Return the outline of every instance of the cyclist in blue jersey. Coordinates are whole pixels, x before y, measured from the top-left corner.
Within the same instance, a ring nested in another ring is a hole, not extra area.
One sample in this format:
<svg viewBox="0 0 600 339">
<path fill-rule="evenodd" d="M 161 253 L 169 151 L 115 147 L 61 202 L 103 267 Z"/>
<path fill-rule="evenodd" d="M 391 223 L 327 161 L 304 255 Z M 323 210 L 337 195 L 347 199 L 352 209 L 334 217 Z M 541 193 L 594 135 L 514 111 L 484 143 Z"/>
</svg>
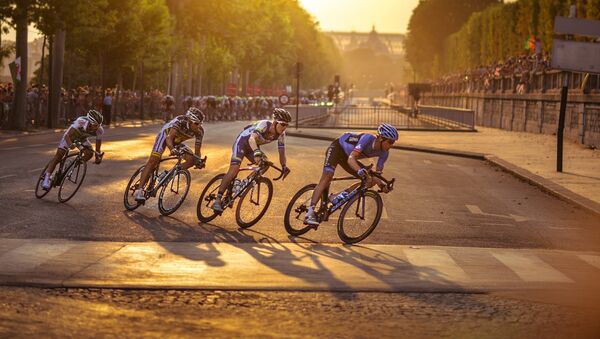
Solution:
<svg viewBox="0 0 600 339">
<path fill-rule="evenodd" d="M 80 141 L 84 147 L 82 159 L 87 162 L 94 154 L 96 165 L 102 161 L 102 153 L 100 153 L 102 136 L 105 132 L 102 126 L 103 118 L 101 113 L 93 109 L 88 112 L 87 116 L 83 116 L 76 119 L 72 124 L 65 132 L 62 137 L 55 155 L 50 161 L 47 166 L 45 176 L 41 186 L 45 190 L 50 189 L 51 183 L 51 175 L 57 165 L 69 150 L 69 149 L 75 141 Z M 87 139 L 94 135 L 96 139 L 96 149 L 93 153 L 91 144 Z"/>
<path fill-rule="evenodd" d="M 135 194 L 135 200 L 143 203 L 146 199 L 143 189 L 151 173 L 158 165 L 166 146 L 171 150 L 171 155 L 175 155 L 174 150 L 174 146 L 181 144 L 185 140 L 195 137 L 195 148 L 194 153 L 200 158 L 200 154 L 204 132 L 202 125 L 205 116 L 201 110 L 195 107 L 190 107 L 185 115 L 177 116 L 162 127 L 155 140 L 151 154 L 147 162 L 141 175 L 139 186 Z M 203 165 L 199 160 L 195 160 L 191 154 L 184 154 L 185 163 L 181 166 L 184 170 L 193 166 L 202 167 Z"/>
<path fill-rule="evenodd" d="M 398 133 L 395 127 L 387 123 L 383 123 L 378 126 L 377 135 L 366 133 L 345 133 L 333 142 L 327 149 L 324 164 L 323 172 L 319 183 L 313 192 L 310 206 L 305 219 L 305 223 L 317 227 L 319 224 L 314 211 L 315 207 L 321 195 L 329 186 L 334 175 L 335 170 L 338 164 L 346 171 L 352 175 L 366 179 L 369 188 L 376 184 L 383 190 L 386 191 L 388 186 L 379 179 L 371 176 L 365 167 L 358 159 L 378 157 L 376 168 L 376 172 L 380 173 L 383 171 L 384 165 L 389 155 L 389 150 L 398 139 Z"/>
<path fill-rule="evenodd" d="M 272 115 L 272 120 L 261 120 L 245 128 L 237 137 L 232 149 L 232 155 L 229 170 L 221 182 L 216 199 L 212 207 L 217 212 L 222 212 L 223 210 L 221 203 L 222 196 L 231 181 L 235 179 L 239 171 L 242 160 L 246 158 L 253 163 L 258 163 L 266 157 L 259 146 L 278 140 L 279 159 L 283 170 L 286 171 L 285 140 L 285 131 L 292 119 L 290 113 L 286 110 L 282 108 L 274 108 Z"/>
</svg>

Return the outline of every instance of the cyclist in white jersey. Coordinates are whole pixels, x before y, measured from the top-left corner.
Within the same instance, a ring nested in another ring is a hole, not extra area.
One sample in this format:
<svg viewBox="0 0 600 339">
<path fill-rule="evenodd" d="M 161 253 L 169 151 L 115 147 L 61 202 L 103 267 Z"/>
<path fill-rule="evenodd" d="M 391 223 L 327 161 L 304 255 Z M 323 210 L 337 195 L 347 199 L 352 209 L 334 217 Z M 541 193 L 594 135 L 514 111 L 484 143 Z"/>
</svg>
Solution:
<svg viewBox="0 0 600 339">
<path fill-rule="evenodd" d="M 102 161 L 102 155 L 100 152 L 102 137 L 104 130 L 102 126 L 103 118 L 102 114 L 95 110 L 90 110 L 86 116 L 77 118 L 65 132 L 62 137 L 55 155 L 50 161 L 47 166 L 45 176 L 42 185 L 43 189 L 48 190 L 51 185 L 50 177 L 56 166 L 61 160 L 75 141 L 79 141 L 85 147 L 82 152 L 84 153 L 82 159 L 87 162 L 95 154 L 95 163 L 98 164 Z M 92 150 L 92 145 L 87 138 L 92 136 L 96 136 L 96 149 L 94 153 Z"/>
<path fill-rule="evenodd" d="M 273 120 L 261 120 L 245 128 L 237 137 L 232 150 L 232 156 L 229 169 L 222 181 L 218 190 L 217 197 L 212 207 L 216 212 L 222 212 L 223 210 L 221 203 L 222 196 L 231 181 L 235 179 L 239 171 L 242 160 L 246 158 L 253 163 L 258 163 L 263 159 L 264 155 L 259 146 L 277 140 L 278 144 L 280 164 L 285 172 L 286 168 L 285 145 L 285 131 L 292 118 L 290 114 L 287 110 L 280 108 L 275 108 L 272 115 Z"/>
</svg>

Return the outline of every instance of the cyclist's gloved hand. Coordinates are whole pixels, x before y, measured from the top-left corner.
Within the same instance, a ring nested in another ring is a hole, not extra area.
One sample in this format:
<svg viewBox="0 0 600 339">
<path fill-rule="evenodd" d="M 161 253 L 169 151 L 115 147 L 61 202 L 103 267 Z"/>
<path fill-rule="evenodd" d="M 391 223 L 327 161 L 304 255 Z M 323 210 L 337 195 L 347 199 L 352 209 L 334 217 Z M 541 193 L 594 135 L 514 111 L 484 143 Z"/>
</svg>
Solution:
<svg viewBox="0 0 600 339">
<path fill-rule="evenodd" d="M 204 161 L 201 161 L 203 160 L 197 157 L 195 157 L 195 168 L 200 169 L 204 168 L 205 166 L 205 165 Z"/>
<path fill-rule="evenodd" d="M 170 156 L 179 156 L 181 153 L 179 149 L 174 147 L 170 151 Z"/>
<path fill-rule="evenodd" d="M 357 171 L 357 175 L 361 177 L 361 178 L 365 178 L 367 176 L 368 172 L 365 168 L 362 168 Z"/>
<path fill-rule="evenodd" d="M 253 154 L 255 163 L 260 163 L 263 159 L 267 159 L 266 158 L 264 154 L 260 149 L 256 149 Z"/>
</svg>

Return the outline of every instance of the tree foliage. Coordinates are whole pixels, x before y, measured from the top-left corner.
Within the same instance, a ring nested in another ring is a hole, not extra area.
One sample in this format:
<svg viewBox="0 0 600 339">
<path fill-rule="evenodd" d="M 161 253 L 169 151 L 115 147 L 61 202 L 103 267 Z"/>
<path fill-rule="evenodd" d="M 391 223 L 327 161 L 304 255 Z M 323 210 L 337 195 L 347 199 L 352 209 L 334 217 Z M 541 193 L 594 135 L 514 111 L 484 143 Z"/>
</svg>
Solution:
<svg viewBox="0 0 600 339">
<path fill-rule="evenodd" d="M 474 68 L 484 64 L 492 64 L 512 56 L 516 56 L 527 52 L 524 47 L 526 42 L 533 35 L 540 39 L 543 52 L 551 52 L 552 46 L 554 16 L 568 16 L 571 2 L 562 0 L 520 0 L 516 2 L 500 4 L 489 7 L 482 12 L 474 13 L 459 31 L 449 36 L 444 43 L 443 59 L 445 60 L 444 71 L 448 72 L 461 71 Z M 600 0 L 576 0 L 578 18 L 600 19 Z"/>
<path fill-rule="evenodd" d="M 480 11 L 492 4 L 502 2 L 499 0 L 421 0 L 414 10 L 409 22 L 407 38 L 405 44 L 407 60 L 411 63 L 418 76 L 426 78 L 434 76 L 435 60 L 440 60 L 444 49 L 444 42 L 449 35 L 459 30 L 467 21 L 472 13 Z"/>
<path fill-rule="evenodd" d="M 323 86 L 339 69 L 339 55 L 332 41 L 321 33 L 315 21 L 301 6 L 297 0 L 43 0 L 31 0 L 29 19 L 49 40 L 59 30 L 66 30 L 65 84 L 72 86 L 84 84 L 113 86 L 121 81 L 125 87 L 132 87 L 140 79 L 142 62 L 145 86 L 166 88 L 166 80 L 174 65 L 182 65 L 183 72 L 178 79 L 184 83 L 190 79 L 212 84 L 215 89 L 230 81 L 232 74 L 248 75 L 248 83 L 265 87 L 280 86 L 292 83 L 294 65 L 299 61 L 304 64 L 303 82 L 307 86 Z M 0 15 L 9 22 L 17 0 L 0 0 Z"/>
</svg>

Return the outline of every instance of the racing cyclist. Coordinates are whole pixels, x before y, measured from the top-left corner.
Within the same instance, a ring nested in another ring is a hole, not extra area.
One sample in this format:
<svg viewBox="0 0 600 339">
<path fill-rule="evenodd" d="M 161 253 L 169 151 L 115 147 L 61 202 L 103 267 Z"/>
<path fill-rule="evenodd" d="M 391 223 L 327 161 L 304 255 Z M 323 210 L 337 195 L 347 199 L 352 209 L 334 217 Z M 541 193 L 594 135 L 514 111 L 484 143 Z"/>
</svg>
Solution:
<svg viewBox="0 0 600 339">
<path fill-rule="evenodd" d="M 146 201 L 145 194 L 143 189 L 151 173 L 158 165 L 166 146 L 171 150 L 171 155 L 175 155 L 174 147 L 195 136 L 195 153 L 200 160 L 200 154 L 204 132 L 202 125 L 204 119 L 204 115 L 202 111 L 194 106 L 188 109 L 185 115 L 181 115 L 176 117 L 162 127 L 156 138 L 151 154 L 142 172 L 138 189 L 135 194 L 135 201 L 142 202 Z M 197 160 L 190 154 L 184 154 L 185 163 L 181 166 L 184 170 L 193 166 L 202 167 L 201 161 Z"/>
<path fill-rule="evenodd" d="M 383 123 L 378 126 L 376 135 L 369 133 L 359 133 L 349 132 L 344 134 L 337 139 L 333 141 L 326 151 L 323 172 L 319 182 L 313 193 L 310 205 L 305 218 L 305 223 L 315 227 L 319 225 L 314 210 L 317 203 L 322 194 L 329 186 L 332 180 L 336 168 L 338 164 L 347 172 L 354 176 L 366 179 L 367 187 L 371 187 L 376 184 L 383 190 L 387 192 L 387 187 L 379 178 L 370 176 L 369 172 L 363 167 L 365 167 L 358 159 L 378 157 L 376 169 L 376 173 L 381 173 L 385 163 L 389 155 L 389 150 L 398 139 L 398 133 L 395 127 L 387 123 Z"/>
<path fill-rule="evenodd" d="M 242 161 L 245 156 L 251 163 L 258 163 L 265 158 L 264 153 L 260 150 L 259 146 L 278 140 L 279 159 L 283 172 L 288 171 L 286 166 L 285 145 L 285 131 L 292 119 L 290 113 L 286 110 L 282 108 L 275 108 L 272 112 L 272 120 L 261 120 L 251 125 L 245 127 L 243 131 L 238 135 L 232 149 L 232 155 L 229 169 L 222 181 L 218 190 L 217 198 L 212 207 L 214 211 L 219 212 L 223 211 L 221 200 L 224 192 L 232 180 L 236 179 Z"/>
<path fill-rule="evenodd" d="M 51 188 L 51 174 L 54 170 L 56 166 L 68 152 L 74 142 L 79 141 L 84 146 L 82 160 L 86 162 L 91 159 L 92 155 L 95 154 L 95 163 L 99 165 L 102 160 L 102 153 L 100 153 L 102 136 L 105 132 L 102 126 L 103 118 L 101 113 L 92 109 L 84 116 L 77 118 L 65 132 L 60 140 L 58 148 L 54 156 L 47 165 L 42 187 L 45 191 Z M 87 138 L 95 135 L 96 141 L 95 153 L 92 150 L 92 145 Z"/>
</svg>

